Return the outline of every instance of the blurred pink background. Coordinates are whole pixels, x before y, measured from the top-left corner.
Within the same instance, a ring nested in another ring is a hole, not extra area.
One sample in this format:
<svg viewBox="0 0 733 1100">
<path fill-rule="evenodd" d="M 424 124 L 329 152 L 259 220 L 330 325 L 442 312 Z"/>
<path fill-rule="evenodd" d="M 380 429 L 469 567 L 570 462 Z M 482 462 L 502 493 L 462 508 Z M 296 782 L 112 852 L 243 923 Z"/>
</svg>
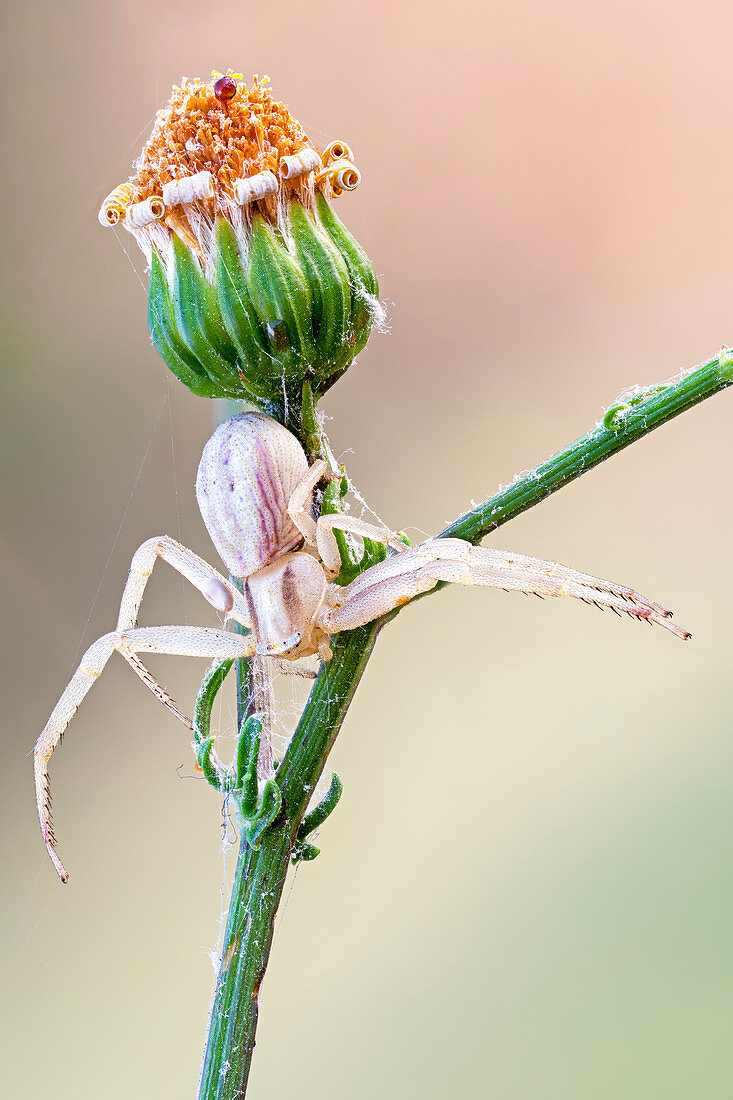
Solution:
<svg viewBox="0 0 733 1100">
<path fill-rule="evenodd" d="M 52 772 L 60 849 L 73 874 L 68 889 L 57 884 L 37 834 L 29 753 L 83 646 L 112 626 L 131 553 L 145 537 L 166 531 L 214 560 L 192 493 L 195 468 L 215 412 L 170 379 L 148 342 L 144 267 L 132 241 L 101 230 L 95 216 L 102 197 L 126 176 L 173 81 L 222 69 L 265 73 L 317 144 L 339 137 L 353 145 L 364 182 L 337 210 L 374 259 L 392 320 L 325 402 L 333 445 L 371 506 L 389 525 L 427 534 L 587 429 L 625 386 L 660 381 L 733 343 L 731 5 L 717 2 L 331 3 L 70 3 L 6 7 L 2 434 L 5 717 L 3 759 L 6 1094 L 16 1096 L 176 1098 L 195 1095 L 222 901 L 221 814 L 214 794 L 194 774 L 185 732 L 153 702 L 121 662 L 113 662 L 73 723 Z M 276 935 L 251 1086 L 252 1098 L 475 1097 L 508 1100 L 728 1097 L 733 1089 L 729 1044 L 733 973 L 729 931 L 733 898 L 730 643 L 731 590 L 730 394 L 683 416 L 503 530 L 491 541 L 629 583 L 670 605 L 696 636 L 691 646 L 577 604 L 451 589 L 404 614 L 382 637 L 333 755 L 346 795 L 321 834 L 322 857 L 299 871 Z M 210 611 L 162 569 L 145 602 L 145 621 L 211 622 Z M 156 666 L 175 697 L 189 706 L 204 665 L 166 658 Z"/>
</svg>

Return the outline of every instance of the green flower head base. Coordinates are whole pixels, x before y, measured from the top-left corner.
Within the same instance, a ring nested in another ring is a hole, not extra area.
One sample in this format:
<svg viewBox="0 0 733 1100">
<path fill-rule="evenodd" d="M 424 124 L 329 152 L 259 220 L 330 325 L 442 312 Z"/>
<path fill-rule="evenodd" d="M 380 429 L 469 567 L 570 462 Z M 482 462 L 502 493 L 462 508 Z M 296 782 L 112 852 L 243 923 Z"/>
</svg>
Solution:
<svg viewBox="0 0 733 1100">
<path fill-rule="evenodd" d="M 150 265 L 148 322 L 154 345 L 173 373 L 197 396 L 240 399 L 264 410 L 282 400 L 298 401 L 305 381 L 316 398 L 336 381 L 367 342 L 373 323 L 381 317 L 377 280 L 370 259 L 333 212 L 331 199 L 355 188 L 361 179 L 349 146 L 337 140 L 322 151 L 315 148 L 285 105 L 274 100 L 265 77 L 248 88 L 237 74 L 214 74 L 211 82 L 184 80 L 158 115 L 152 134 L 135 165 L 136 174 L 109 195 L 98 214 L 103 226 L 122 224 L 134 235 Z"/>
</svg>

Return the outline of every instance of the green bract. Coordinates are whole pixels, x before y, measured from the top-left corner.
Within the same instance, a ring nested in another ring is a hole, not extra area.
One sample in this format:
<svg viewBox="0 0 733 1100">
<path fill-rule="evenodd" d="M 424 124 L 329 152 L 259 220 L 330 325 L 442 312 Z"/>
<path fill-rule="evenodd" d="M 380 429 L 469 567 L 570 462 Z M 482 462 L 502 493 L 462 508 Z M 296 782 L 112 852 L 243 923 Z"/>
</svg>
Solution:
<svg viewBox="0 0 733 1100">
<path fill-rule="evenodd" d="M 333 212 L 328 201 L 317 194 L 311 211 L 295 200 L 289 202 L 279 230 L 257 211 L 241 236 L 224 217 L 217 218 L 207 269 L 175 233 L 166 262 L 154 247 L 150 267 L 148 320 L 153 343 L 167 366 L 197 396 L 239 399 L 262 409 L 285 399 L 298 401 L 305 382 L 309 382 L 315 400 L 345 371 L 368 340 L 377 307 L 378 282 L 370 259 Z"/>
</svg>

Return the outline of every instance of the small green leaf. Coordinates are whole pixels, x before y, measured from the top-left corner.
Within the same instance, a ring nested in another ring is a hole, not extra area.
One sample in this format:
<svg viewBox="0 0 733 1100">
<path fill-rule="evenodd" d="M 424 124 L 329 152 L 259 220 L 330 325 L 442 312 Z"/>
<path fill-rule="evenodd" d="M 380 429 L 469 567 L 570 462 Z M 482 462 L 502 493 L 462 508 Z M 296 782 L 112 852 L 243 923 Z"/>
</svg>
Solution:
<svg viewBox="0 0 733 1100">
<path fill-rule="evenodd" d="M 244 721 L 241 728 L 238 745 L 235 773 L 235 789 L 238 793 L 240 808 L 243 816 L 248 817 L 256 813 L 258 801 L 258 780 L 257 769 L 262 733 L 262 717 L 258 715 L 250 715 Z"/>
<path fill-rule="evenodd" d="M 335 808 L 339 801 L 343 792 L 343 784 L 338 774 L 334 771 L 328 791 L 322 800 L 310 813 L 306 814 L 297 832 L 297 840 L 303 841 L 328 818 Z"/>
<path fill-rule="evenodd" d="M 194 730 L 202 740 L 210 735 L 211 714 L 214 700 L 234 663 L 234 659 L 226 659 L 220 662 L 213 663 L 207 670 L 199 688 L 195 702 L 193 720 Z"/>
<path fill-rule="evenodd" d="M 312 861 L 320 854 L 320 849 L 306 842 L 297 842 L 293 848 L 291 854 L 291 860 L 294 865 L 299 862 Z"/>
<path fill-rule="evenodd" d="M 282 803 L 282 796 L 280 788 L 275 780 L 268 780 L 263 787 L 256 815 L 249 816 L 241 815 L 241 825 L 243 836 L 251 847 L 257 847 L 264 832 L 276 819 L 280 811 Z"/>
<path fill-rule="evenodd" d="M 387 552 L 387 548 L 384 544 L 377 542 L 365 537 L 363 540 L 364 548 L 364 552 L 360 564 L 360 571 L 362 572 L 373 565 L 385 560 Z"/>
<path fill-rule="evenodd" d="M 212 664 L 203 678 L 195 703 L 193 719 L 193 745 L 198 764 L 208 782 L 220 791 L 227 791 L 232 786 L 232 777 L 213 751 L 214 738 L 210 733 L 212 707 L 217 694 L 234 662 L 231 658 Z"/>
<path fill-rule="evenodd" d="M 232 781 L 225 768 L 221 765 L 213 751 L 214 736 L 211 736 L 200 742 L 197 747 L 197 761 L 207 782 L 216 789 L 222 792 L 226 792 L 230 789 Z"/>
<path fill-rule="evenodd" d="M 352 551 L 348 540 L 344 532 L 334 528 L 333 533 L 338 547 L 342 566 L 340 573 L 335 579 L 335 583 L 343 586 L 349 583 L 360 573 L 360 565 Z M 338 481 L 331 482 L 324 492 L 321 504 L 321 515 L 340 514 L 342 510 L 340 503 L 348 488 L 348 481 L 345 475 Z"/>
</svg>

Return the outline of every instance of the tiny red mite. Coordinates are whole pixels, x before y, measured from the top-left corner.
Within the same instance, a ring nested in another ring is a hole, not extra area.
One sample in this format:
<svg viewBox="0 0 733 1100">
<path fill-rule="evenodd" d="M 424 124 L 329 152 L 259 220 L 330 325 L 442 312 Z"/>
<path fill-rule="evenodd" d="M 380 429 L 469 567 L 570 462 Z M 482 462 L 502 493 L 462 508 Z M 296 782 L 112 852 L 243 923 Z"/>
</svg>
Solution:
<svg viewBox="0 0 733 1100">
<path fill-rule="evenodd" d="M 236 94 L 237 86 L 235 81 L 231 77 L 225 76 L 217 80 L 214 86 L 214 95 L 223 103 L 232 98 Z"/>
</svg>

